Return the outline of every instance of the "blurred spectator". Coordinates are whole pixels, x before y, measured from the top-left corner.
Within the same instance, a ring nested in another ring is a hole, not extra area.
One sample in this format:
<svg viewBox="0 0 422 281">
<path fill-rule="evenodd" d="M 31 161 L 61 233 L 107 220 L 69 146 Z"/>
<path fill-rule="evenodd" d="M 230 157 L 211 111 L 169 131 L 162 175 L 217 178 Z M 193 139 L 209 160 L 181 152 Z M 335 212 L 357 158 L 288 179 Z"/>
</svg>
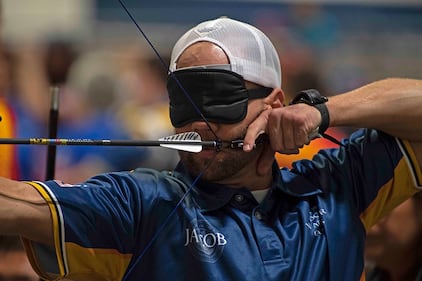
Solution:
<svg viewBox="0 0 422 281">
<path fill-rule="evenodd" d="M 0 236 L 0 281 L 38 281 L 39 277 L 32 268 L 28 260 L 27 256 L 20 239 L 18 236 Z"/>
<path fill-rule="evenodd" d="M 59 132 L 60 136 L 66 138 L 116 139 L 127 139 L 131 138 L 127 130 L 116 117 L 116 101 L 120 85 L 117 76 L 117 71 L 114 67 L 109 53 L 99 51 L 84 53 L 71 67 L 66 87 L 63 92 L 62 98 L 65 105 L 61 110 Z M 60 147 L 60 162 L 57 166 L 57 177 L 81 180 L 90 174 L 113 170 L 128 170 L 133 169 L 143 164 L 150 155 L 146 148 L 132 147 L 99 147 L 79 146 L 77 147 Z M 69 171 L 69 166 L 74 167 Z"/>
<path fill-rule="evenodd" d="M 367 268 L 366 281 L 422 281 L 422 193 L 418 193 L 394 209 L 391 213 L 376 224 L 368 231 L 365 251 L 365 255 L 367 262 Z"/>
<path fill-rule="evenodd" d="M 12 76 L 12 54 L 7 49 L 7 47 L 0 43 L 0 138 L 12 138 L 16 136 L 16 115 L 15 111 L 10 103 L 9 96 L 10 98 L 10 91 Z M 17 161 L 17 151 L 16 146 L 10 145 L 0 145 L 0 176 L 9 177 L 13 179 L 19 179 L 19 169 Z M 0 4 L 0 18 L 1 16 L 1 2 Z M 0 30 L 1 28 L 1 22 L 0 24 Z"/>
<path fill-rule="evenodd" d="M 261 28 L 267 32 L 276 44 L 282 58 L 283 76 L 283 88 L 288 97 L 294 95 L 297 91 L 295 80 L 300 81 L 304 84 L 311 82 L 317 84 L 323 83 L 327 88 L 336 93 L 344 92 L 368 83 L 374 75 L 367 71 L 363 65 L 373 65 L 374 57 L 369 57 L 367 53 L 356 55 L 357 50 L 365 50 L 365 45 L 356 37 L 356 33 L 345 29 L 345 12 L 349 8 L 340 9 L 319 3 L 302 2 L 288 4 L 277 10 L 272 9 L 259 15 L 255 19 Z M 378 68 L 376 78 L 383 77 L 384 69 Z M 324 88 L 316 87 L 319 91 L 324 92 Z M 368 35 L 375 38 L 375 34 Z M 318 77 L 315 77 L 314 73 L 318 73 Z M 377 50 L 378 54 L 383 53 Z M 350 19 L 356 20 L 352 16 Z"/>
<path fill-rule="evenodd" d="M 167 78 L 167 70 L 156 57 L 150 57 L 142 55 L 142 51 L 136 48 L 127 48 L 121 53 L 125 53 L 120 58 L 120 69 L 123 93 L 122 94 L 123 98 L 119 107 L 119 118 L 131 134 L 132 138 L 137 139 L 157 139 L 169 135 L 174 134 L 174 130 L 169 120 L 168 98 L 166 86 Z M 150 154 L 144 165 L 160 170 L 165 169 L 172 169 L 178 160 L 178 156 L 177 151 L 158 147 L 156 148 L 150 148 Z M 166 63 L 168 59 L 164 57 Z"/>
<path fill-rule="evenodd" d="M 8 138 L 15 137 L 15 114 L 8 100 L 8 96 L 9 92 L 11 75 L 9 57 L 2 42 L 0 44 L 0 138 Z M 18 179 L 18 169 L 16 151 L 15 146 L 7 145 L 0 145 L 0 176 L 10 177 L 14 179 Z M 0 36 L 2 35 L 1 30 L 2 32 L 2 4 L 0 1 Z"/>
<path fill-rule="evenodd" d="M 289 17 L 288 21 L 289 29 L 293 30 L 306 42 L 313 48 L 320 50 L 333 45 L 338 39 L 338 28 L 337 19 L 333 16 L 325 11 L 323 6 L 317 3 L 304 2 L 300 3 L 296 3 L 289 6 L 289 11 L 288 13 Z"/>
<path fill-rule="evenodd" d="M 129 135 L 118 121 L 109 107 L 113 104 L 116 97 L 118 87 L 112 63 L 107 55 L 100 52 L 90 53 L 76 53 L 70 44 L 53 42 L 56 47 L 48 46 L 44 49 L 30 49 L 21 55 L 21 63 L 26 62 L 25 66 L 21 68 L 19 99 L 16 104 L 19 109 L 18 129 L 19 137 L 46 137 L 48 125 L 49 87 L 53 82 L 60 86 L 58 138 L 95 139 L 128 139 Z M 112 170 L 127 170 L 135 168 L 141 163 L 146 155 L 146 149 L 129 147 L 58 146 L 56 156 L 56 176 L 69 183 L 79 182 L 95 174 Z M 46 147 L 34 146 L 19 146 L 19 162 L 22 173 L 22 179 L 32 178 L 44 180 L 45 172 Z M 33 71 L 38 70 L 39 81 L 32 81 L 33 87 L 29 89 L 28 84 L 31 74 L 28 69 Z M 38 59 L 29 57 L 29 52 Z M 32 165 L 35 161 L 41 165 Z"/>
</svg>

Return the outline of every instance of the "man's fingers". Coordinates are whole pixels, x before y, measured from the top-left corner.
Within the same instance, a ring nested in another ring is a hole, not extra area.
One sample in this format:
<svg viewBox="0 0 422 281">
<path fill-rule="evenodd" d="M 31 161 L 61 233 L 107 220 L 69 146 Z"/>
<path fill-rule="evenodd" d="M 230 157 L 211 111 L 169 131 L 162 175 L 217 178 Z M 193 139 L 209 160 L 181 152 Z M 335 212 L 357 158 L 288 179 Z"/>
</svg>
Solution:
<svg viewBox="0 0 422 281">
<path fill-rule="evenodd" d="M 268 117 L 271 111 L 271 109 L 267 109 L 262 112 L 261 113 L 249 126 L 244 139 L 243 150 L 246 152 L 251 151 L 254 147 L 256 139 L 262 134 L 266 132 L 268 120 Z"/>
<path fill-rule="evenodd" d="M 314 115 L 319 114 L 319 113 L 316 109 L 304 104 L 296 105 L 278 108 L 269 108 L 261 112 L 256 118 L 248 127 L 244 140 L 243 151 L 248 152 L 254 148 L 255 141 L 259 136 L 264 133 L 268 135 L 271 148 L 274 151 L 291 154 L 297 153 L 297 149 L 302 147 L 307 144 L 316 137 L 319 137 L 318 130 Z"/>
</svg>

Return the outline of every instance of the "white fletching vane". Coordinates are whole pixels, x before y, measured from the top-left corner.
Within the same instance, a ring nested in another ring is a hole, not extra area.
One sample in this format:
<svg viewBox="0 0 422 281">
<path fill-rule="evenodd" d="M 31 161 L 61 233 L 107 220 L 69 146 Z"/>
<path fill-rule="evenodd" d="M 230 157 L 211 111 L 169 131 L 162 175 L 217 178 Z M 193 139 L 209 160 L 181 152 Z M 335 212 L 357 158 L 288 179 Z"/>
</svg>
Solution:
<svg viewBox="0 0 422 281">
<path fill-rule="evenodd" d="M 164 141 L 162 142 L 170 141 L 173 143 L 169 144 L 167 144 L 163 143 L 159 145 L 162 147 L 190 152 L 194 152 L 196 153 L 202 151 L 201 138 L 201 136 L 196 132 L 185 132 L 187 133 L 182 133 L 164 137 L 159 139 L 159 141 Z M 191 143 L 194 142 L 198 142 L 198 144 L 183 144 L 183 142 L 187 142 Z M 181 143 L 179 144 L 174 144 L 173 142 L 176 141 Z"/>
</svg>

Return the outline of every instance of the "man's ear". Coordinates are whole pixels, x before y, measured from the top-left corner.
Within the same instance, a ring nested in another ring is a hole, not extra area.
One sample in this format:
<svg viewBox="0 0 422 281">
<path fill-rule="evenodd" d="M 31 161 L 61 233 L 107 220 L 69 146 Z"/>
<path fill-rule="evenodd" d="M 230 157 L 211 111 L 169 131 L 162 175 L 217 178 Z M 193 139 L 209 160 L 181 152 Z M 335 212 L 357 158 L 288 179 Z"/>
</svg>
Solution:
<svg viewBox="0 0 422 281">
<path fill-rule="evenodd" d="M 265 102 L 270 105 L 271 105 L 272 108 L 277 108 L 282 107 L 284 106 L 285 96 L 284 92 L 279 88 L 275 88 L 265 99 Z"/>
</svg>

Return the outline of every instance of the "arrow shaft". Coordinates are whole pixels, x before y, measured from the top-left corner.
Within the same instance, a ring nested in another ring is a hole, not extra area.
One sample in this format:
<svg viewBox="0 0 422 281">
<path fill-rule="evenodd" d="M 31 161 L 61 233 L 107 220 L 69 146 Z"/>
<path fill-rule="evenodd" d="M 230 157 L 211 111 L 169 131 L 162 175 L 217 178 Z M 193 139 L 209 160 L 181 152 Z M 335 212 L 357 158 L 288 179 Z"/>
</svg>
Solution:
<svg viewBox="0 0 422 281">
<path fill-rule="evenodd" d="M 83 145 L 96 146 L 150 146 L 173 145 L 197 145 L 205 147 L 217 147 L 217 141 L 208 141 L 168 140 L 117 140 L 101 139 L 97 140 L 91 139 L 63 139 L 35 138 L 29 138 L 25 139 L 21 138 L 0 138 L 0 144 L 28 145 L 47 145 L 51 146 L 68 145 L 78 145 L 85 146 Z"/>
</svg>

